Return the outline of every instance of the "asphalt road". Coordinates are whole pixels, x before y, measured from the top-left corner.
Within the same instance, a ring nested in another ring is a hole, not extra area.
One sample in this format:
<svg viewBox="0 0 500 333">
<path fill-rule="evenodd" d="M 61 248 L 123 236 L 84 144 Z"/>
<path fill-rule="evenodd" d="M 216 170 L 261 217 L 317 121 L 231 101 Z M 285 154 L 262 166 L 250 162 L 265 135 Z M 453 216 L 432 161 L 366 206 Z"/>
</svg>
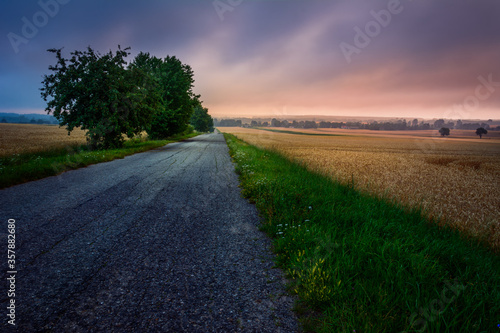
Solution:
<svg viewBox="0 0 500 333">
<path fill-rule="evenodd" d="M 0 247 L 3 282 L 0 286 L 0 328 L 14 328 L 23 332 L 47 331 L 62 332 L 237 332 L 297 332 L 296 320 L 291 310 L 293 300 L 285 294 L 283 275 L 273 264 L 269 241 L 257 228 L 259 221 L 255 207 L 241 197 L 237 178 L 223 136 L 219 134 L 210 134 L 106 163 L 64 173 L 58 176 L 0 190 L 1 243 Z M 8 219 L 15 219 L 15 273 L 8 273 L 7 258 Z M 15 300 L 15 327 L 9 324 L 8 309 L 11 300 Z M 7 296 L 14 287 L 15 297 Z"/>
</svg>

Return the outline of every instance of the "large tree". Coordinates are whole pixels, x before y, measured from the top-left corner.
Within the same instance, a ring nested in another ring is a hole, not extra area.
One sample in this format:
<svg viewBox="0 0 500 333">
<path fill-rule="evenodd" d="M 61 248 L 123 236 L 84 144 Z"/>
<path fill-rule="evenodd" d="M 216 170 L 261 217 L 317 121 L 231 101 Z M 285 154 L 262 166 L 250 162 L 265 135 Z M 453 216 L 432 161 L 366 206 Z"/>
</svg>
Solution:
<svg viewBox="0 0 500 333">
<path fill-rule="evenodd" d="M 149 135 L 155 139 L 159 139 L 168 137 L 186 130 L 190 122 L 191 117 L 193 113 L 193 108 L 197 105 L 199 96 L 195 95 L 192 90 L 194 82 L 192 68 L 188 65 L 184 64 L 174 56 L 168 56 L 164 59 L 153 57 L 146 53 L 140 53 L 131 64 L 131 68 L 138 68 L 151 74 L 159 85 L 163 106 L 156 112 L 150 125 L 147 130 Z"/>
<path fill-rule="evenodd" d="M 76 126 L 88 131 L 86 135 L 91 148 L 108 148 L 122 146 L 124 139 L 124 135 L 131 137 L 143 131 L 150 122 L 155 112 L 161 105 L 161 99 L 156 82 L 149 73 L 138 68 L 127 69 L 125 59 L 129 54 L 126 49 L 118 48 L 115 54 L 111 51 L 103 56 L 89 47 L 84 51 L 73 51 L 71 59 L 65 59 L 62 55 L 62 49 L 52 49 L 48 50 L 56 55 L 57 65 L 48 67 L 54 74 L 45 75 L 42 82 L 41 95 L 47 103 L 46 111 L 53 114 L 58 120 L 61 126 L 66 126 L 69 134 Z"/>
</svg>

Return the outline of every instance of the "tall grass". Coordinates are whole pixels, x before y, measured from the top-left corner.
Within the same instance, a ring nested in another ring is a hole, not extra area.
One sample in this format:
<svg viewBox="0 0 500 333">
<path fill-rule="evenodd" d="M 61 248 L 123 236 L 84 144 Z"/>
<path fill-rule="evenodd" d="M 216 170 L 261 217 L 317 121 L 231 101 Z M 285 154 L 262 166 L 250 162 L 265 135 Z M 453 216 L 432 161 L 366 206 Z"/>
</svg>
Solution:
<svg viewBox="0 0 500 333">
<path fill-rule="evenodd" d="M 244 195 L 256 204 L 264 220 L 262 227 L 273 239 L 278 263 L 291 278 L 290 291 L 297 294 L 300 300 L 297 307 L 306 331 L 329 332 L 480 332 L 497 332 L 500 321 L 500 258 L 480 243 L 463 237 L 457 232 L 427 220 L 421 211 L 409 208 L 357 191 L 352 184 L 343 185 L 324 176 L 307 171 L 305 167 L 289 161 L 278 154 L 251 146 L 226 133 L 226 138 L 240 178 Z"/>
</svg>

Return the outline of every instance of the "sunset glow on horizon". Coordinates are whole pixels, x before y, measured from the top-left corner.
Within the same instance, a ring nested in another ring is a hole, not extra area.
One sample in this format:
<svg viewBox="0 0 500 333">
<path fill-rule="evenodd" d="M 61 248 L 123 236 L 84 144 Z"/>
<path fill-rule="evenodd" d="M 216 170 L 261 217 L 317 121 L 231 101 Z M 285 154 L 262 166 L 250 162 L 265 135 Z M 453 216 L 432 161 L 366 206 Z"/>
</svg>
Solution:
<svg viewBox="0 0 500 333">
<path fill-rule="evenodd" d="M 56 61 L 46 49 L 64 47 L 65 54 L 91 46 L 102 53 L 122 47 L 131 46 L 129 61 L 140 51 L 148 52 L 158 57 L 173 55 L 192 67 L 195 74 L 195 89 L 213 117 L 239 117 L 336 116 L 467 119 L 500 119 L 500 19 L 500 3 L 491 1 L 459 1 L 423 2 L 389 0 L 358 3 L 338 1 L 157 1 L 87 2 L 47 0 L 41 1 L 9 2 L 1 5 L 0 27 L 3 35 L 0 55 L 0 112 L 44 113 L 45 105 L 39 94 L 42 77 Z"/>
</svg>

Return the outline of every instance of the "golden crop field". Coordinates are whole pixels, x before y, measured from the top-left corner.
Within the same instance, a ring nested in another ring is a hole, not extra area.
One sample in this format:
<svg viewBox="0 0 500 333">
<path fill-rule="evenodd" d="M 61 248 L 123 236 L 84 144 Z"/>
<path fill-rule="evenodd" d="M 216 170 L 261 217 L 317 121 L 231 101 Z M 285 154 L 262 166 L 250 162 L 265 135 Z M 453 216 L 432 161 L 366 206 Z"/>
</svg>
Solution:
<svg viewBox="0 0 500 333">
<path fill-rule="evenodd" d="M 0 157 L 11 156 L 9 155 L 17 154 L 44 151 L 55 148 L 62 148 L 70 146 L 86 144 L 85 131 L 78 129 L 74 129 L 69 136 L 67 130 L 56 125 L 17 124 L 8 124 L 0 123 Z"/>
<path fill-rule="evenodd" d="M 420 206 L 426 209 L 431 217 L 444 218 L 446 222 L 464 232 L 484 238 L 495 248 L 500 250 L 500 138 L 493 134 L 480 140 L 472 131 L 460 131 L 460 138 L 443 138 L 435 136 L 434 131 L 404 132 L 380 132 L 349 130 L 295 130 L 295 131 L 320 134 L 331 133 L 339 136 L 317 136 L 280 133 L 254 129 L 236 128 L 217 128 L 221 131 L 233 134 L 251 144 L 277 151 L 292 159 L 305 163 L 310 170 L 317 171 L 345 183 L 352 181 L 358 189 L 374 194 L 391 198 L 410 206 Z"/>
<path fill-rule="evenodd" d="M 356 135 L 383 137 L 401 137 L 401 136 L 409 138 L 440 138 L 441 136 L 437 130 L 419 130 L 385 131 L 379 131 L 359 129 L 354 130 L 350 129 L 330 128 L 306 129 L 283 128 L 282 130 L 292 131 L 317 134 L 327 134 Z M 462 130 L 452 129 L 449 138 L 454 139 L 467 139 L 475 141 L 479 139 L 474 130 Z M 488 134 L 483 136 L 482 140 L 500 140 L 500 131 L 488 131 Z"/>
</svg>

